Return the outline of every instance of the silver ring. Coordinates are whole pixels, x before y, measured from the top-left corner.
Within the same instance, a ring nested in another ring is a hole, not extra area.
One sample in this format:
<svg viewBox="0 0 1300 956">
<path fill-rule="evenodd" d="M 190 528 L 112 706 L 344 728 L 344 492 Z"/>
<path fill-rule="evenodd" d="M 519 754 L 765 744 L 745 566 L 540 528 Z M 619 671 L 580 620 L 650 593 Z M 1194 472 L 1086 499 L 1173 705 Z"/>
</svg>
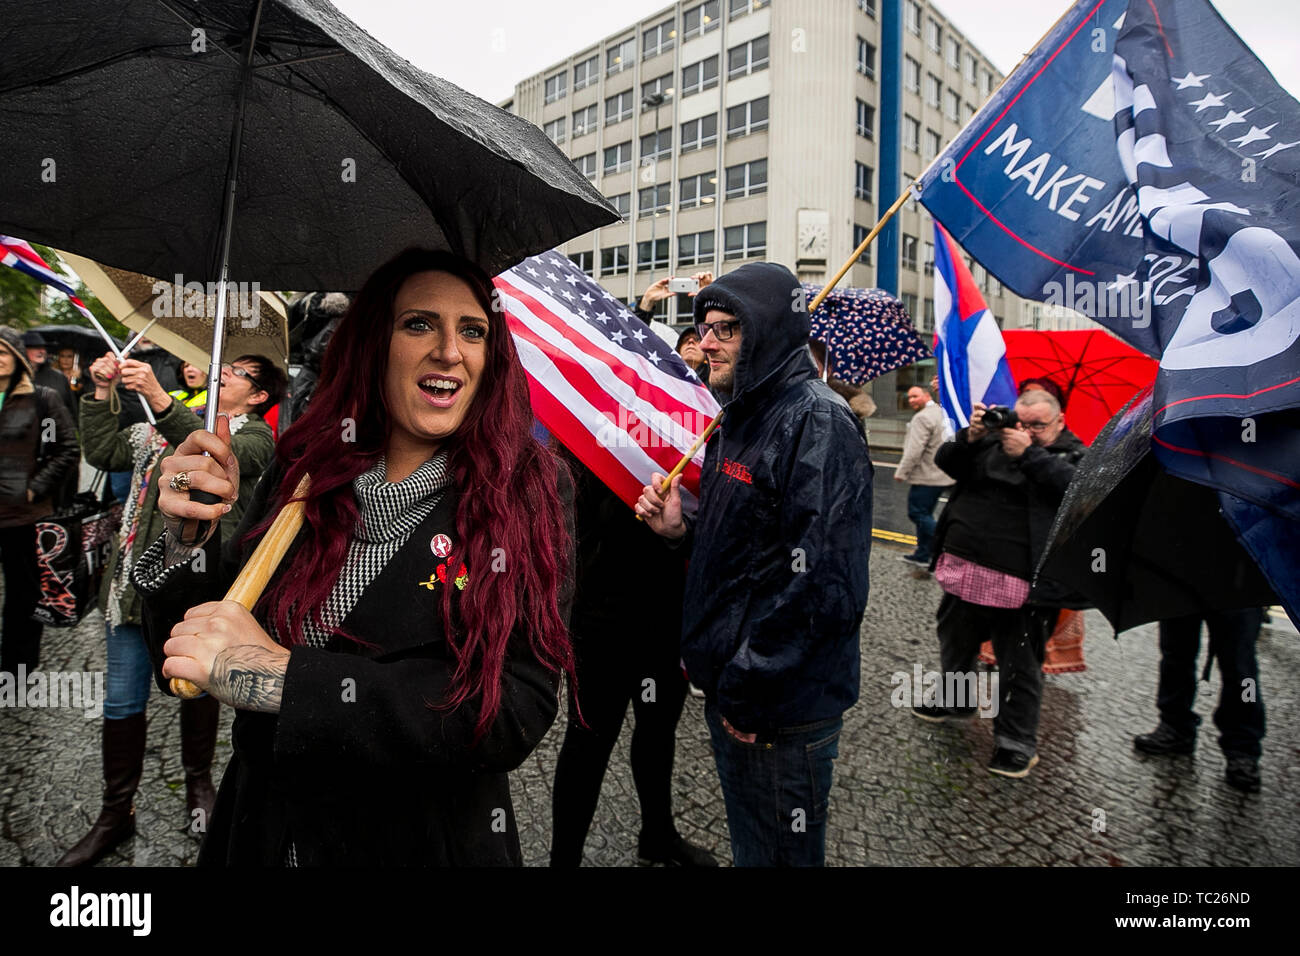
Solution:
<svg viewBox="0 0 1300 956">
<path fill-rule="evenodd" d="M 188 492 L 190 488 L 190 480 L 187 472 L 182 471 L 173 476 L 169 482 L 169 487 L 175 491 L 179 491 Z"/>
</svg>

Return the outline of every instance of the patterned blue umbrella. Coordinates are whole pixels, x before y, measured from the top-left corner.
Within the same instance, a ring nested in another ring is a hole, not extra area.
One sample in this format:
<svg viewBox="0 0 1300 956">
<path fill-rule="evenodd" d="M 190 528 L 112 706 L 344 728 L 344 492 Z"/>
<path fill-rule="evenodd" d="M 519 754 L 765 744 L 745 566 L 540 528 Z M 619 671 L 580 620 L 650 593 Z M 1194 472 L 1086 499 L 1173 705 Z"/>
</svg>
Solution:
<svg viewBox="0 0 1300 956">
<path fill-rule="evenodd" d="M 831 375 L 844 381 L 859 386 L 886 373 L 932 356 L 932 352 L 914 328 L 912 320 L 899 300 L 881 289 L 840 288 L 833 291 L 811 316 L 811 338 L 825 342 L 830 356 Z M 821 290 L 821 286 L 804 283 L 809 304 Z"/>
</svg>

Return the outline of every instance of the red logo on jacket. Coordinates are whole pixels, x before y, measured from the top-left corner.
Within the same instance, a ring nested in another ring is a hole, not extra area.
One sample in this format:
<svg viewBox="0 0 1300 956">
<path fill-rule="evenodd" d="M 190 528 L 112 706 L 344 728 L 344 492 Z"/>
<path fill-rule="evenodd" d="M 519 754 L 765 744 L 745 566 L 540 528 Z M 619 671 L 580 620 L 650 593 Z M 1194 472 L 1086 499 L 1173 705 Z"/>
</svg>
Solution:
<svg viewBox="0 0 1300 956">
<path fill-rule="evenodd" d="M 744 464 L 729 459 L 725 459 L 720 468 L 722 472 L 730 477 L 748 484 L 753 484 L 753 480 L 750 472 Z"/>
</svg>

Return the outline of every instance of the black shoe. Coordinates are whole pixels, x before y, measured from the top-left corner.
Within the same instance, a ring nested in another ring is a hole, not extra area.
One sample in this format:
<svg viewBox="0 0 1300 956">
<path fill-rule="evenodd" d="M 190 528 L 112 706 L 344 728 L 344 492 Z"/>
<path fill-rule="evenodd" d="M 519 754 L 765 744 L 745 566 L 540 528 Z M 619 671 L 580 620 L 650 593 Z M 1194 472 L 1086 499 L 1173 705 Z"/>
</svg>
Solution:
<svg viewBox="0 0 1300 956">
<path fill-rule="evenodd" d="M 940 723 L 955 720 L 962 720 L 971 718 L 978 712 L 978 708 L 953 708 L 934 706 L 912 706 L 911 711 L 914 716 L 927 722 Z"/>
<path fill-rule="evenodd" d="M 1229 754 L 1227 758 L 1227 764 L 1225 779 L 1229 785 L 1239 790 L 1249 793 L 1255 793 L 1260 791 L 1261 785 L 1257 758 L 1244 754 Z"/>
<path fill-rule="evenodd" d="M 1134 747 L 1140 752 L 1151 755 L 1185 755 L 1193 753 L 1195 746 L 1195 734 L 1184 734 L 1162 721 L 1154 731 L 1134 738 Z"/>
<path fill-rule="evenodd" d="M 674 834 L 671 840 L 664 842 L 650 843 L 643 838 L 639 840 L 639 865 L 646 866 L 657 864 L 671 866 L 702 867 L 717 867 L 718 863 L 710 852 L 687 841 L 679 834 Z"/>
<path fill-rule="evenodd" d="M 1013 778 L 1024 778 L 1039 761 L 1038 755 L 1029 756 L 1020 751 L 1015 751 L 1003 748 L 997 748 L 988 766 L 989 772 L 995 774 Z"/>
<path fill-rule="evenodd" d="M 918 557 L 914 554 L 899 556 L 899 560 L 917 567 L 928 568 L 930 562 L 929 559 L 923 559 Z"/>
</svg>

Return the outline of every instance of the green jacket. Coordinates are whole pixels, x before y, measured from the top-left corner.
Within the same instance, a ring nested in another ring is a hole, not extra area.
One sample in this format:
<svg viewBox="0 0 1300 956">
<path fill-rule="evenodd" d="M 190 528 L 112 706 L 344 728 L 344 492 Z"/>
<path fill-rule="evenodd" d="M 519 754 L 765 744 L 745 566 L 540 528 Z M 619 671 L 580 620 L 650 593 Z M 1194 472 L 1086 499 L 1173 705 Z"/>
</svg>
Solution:
<svg viewBox="0 0 1300 956">
<path fill-rule="evenodd" d="M 86 395 L 81 398 L 80 424 L 83 454 L 88 463 L 106 471 L 127 471 L 135 468 L 135 454 L 124 429 L 119 430 L 117 416 L 111 412 L 107 403 Z M 223 540 L 230 540 L 264 470 L 272 463 L 275 442 L 270 427 L 256 415 L 251 416 L 231 438 L 231 447 L 240 467 L 240 495 L 229 513 L 221 519 Z M 161 457 L 170 456 L 190 433 L 203 428 L 203 420 L 173 399 L 171 407 L 156 416 L 156 427 L 168 444 Z M 159 467 L 155 467 L 140 514 L 137 533 L 132 544 L 133 563 L 164 531 L 163 517 L 157 508 Z M 107 620 L 109 593 L 122 554 L 115 545 L 108 558 L 99 596 L 99 605 Z M 122 619 L 124 623 L 139 625 L 141 600 L 129 582 L 123 596 Z"/>
</svg>

